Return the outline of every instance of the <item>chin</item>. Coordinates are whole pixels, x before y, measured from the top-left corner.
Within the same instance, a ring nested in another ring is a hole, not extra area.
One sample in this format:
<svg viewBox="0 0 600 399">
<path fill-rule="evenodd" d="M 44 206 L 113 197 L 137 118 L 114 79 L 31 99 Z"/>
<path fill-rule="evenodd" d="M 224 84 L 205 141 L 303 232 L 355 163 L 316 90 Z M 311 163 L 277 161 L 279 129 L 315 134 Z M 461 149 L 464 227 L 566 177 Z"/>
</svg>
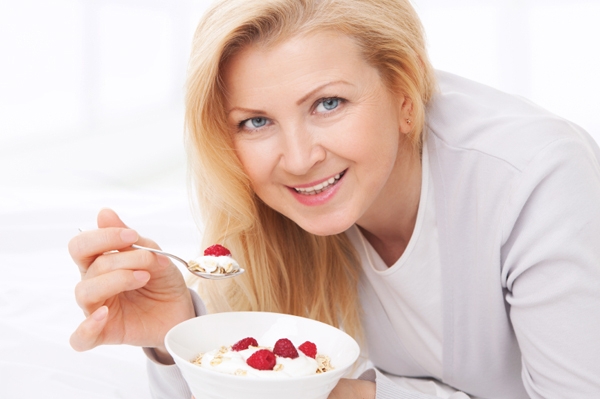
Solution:
<svg viewBox="0 0 600 399">
<path fill-rule="evenodd" d="M 310 233 L 319 236 L 328 236 L 340 234 L 344 232 L 350 228 L 354 223 L 349 221 L 339 220 L 332 221 L 326 219 L 317 221 L 307 220 L 300 221 L 294 220 L 301 228 Z"/>
</svg>

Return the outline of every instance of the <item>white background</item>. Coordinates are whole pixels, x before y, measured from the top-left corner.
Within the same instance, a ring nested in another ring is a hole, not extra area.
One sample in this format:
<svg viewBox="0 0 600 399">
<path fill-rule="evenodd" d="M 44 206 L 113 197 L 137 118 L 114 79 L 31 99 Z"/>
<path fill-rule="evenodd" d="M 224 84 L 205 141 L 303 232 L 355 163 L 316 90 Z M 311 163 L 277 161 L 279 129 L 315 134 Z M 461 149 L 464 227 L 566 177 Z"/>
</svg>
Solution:
<svg viewBox="0 0 600 399">
<path fill-rule="evenodd" d="M 197 233 L 190 216 L 185 185 L 185 160 L 182 145 L 182 87 L 192 33 L 207 2 L 186 0 L 2 0 L 0 6 L 0 398 L 143 398 L 149 395 L 141 350 L 129 347 L 102 347 L 83 354 L 72 351 L 67 339 L 83 317 L 74 300 L 73 289 L 80 277 L 66 250 L 68 240 L 81 228 L 93 228 L 99 207 L 112 207 L 134 228 L 179 255 L 191 257 L 198 253 Z M 431 59 L 437 67 L 525 97 L 578 124 L 600 141 L 600 0 L 420 0 L 414 2 L 427 31 Z"/>
</svg>

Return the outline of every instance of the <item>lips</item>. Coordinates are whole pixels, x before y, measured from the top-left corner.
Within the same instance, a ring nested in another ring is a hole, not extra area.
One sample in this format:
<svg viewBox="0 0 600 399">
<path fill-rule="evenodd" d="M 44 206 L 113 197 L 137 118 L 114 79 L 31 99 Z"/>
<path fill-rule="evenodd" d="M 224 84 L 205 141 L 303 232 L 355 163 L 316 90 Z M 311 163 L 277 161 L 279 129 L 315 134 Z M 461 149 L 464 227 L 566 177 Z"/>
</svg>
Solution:
<svg viewBox="0 0 600 399">
<path fill-rule="evenodd" d="M 287 187 L 290 192 L 297 201 L 303 205 L 308 206 L 315 206 L 324 205 L 334 198 L 337 193 L 344 184 L 342 183 L 345 181 L 344 177 L 348 169 L 320 181 L 316 181 L 308 184 L 291 187 Z"/>
<path fill-rule="evenodd" d="M 305 195 L 315 195 L 321 193 L 326 190 L 337 184 L 337 183 L 345 174 L 346 170 L 345 170 L 327 179 L 325 179 L 319 183 L 309 186 L 304 186 L 292 187 L 298 194 Z"/>
</svg>

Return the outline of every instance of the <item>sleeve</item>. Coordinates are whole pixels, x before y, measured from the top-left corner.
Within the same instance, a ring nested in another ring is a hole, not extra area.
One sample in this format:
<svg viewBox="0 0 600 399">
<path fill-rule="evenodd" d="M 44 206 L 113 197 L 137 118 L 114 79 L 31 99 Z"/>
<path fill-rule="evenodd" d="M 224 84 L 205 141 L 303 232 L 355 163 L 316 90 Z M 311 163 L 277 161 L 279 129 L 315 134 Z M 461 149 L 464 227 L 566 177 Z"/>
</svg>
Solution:
<svg viewBox="0 0 600 399">
<path fill-rule="evenodd" d="M 190 390 L 179 369 L 175 364 L 167 365 L 160 363 L 157 359 L 153 348 L 143 348 L 144 353 L 148 356 L 147 364 L 147 368 L 150 390 L 153 399 L 190 399 L 192 395 Z M 192 299 L 196 315 L 197 316 L 207 315 L 207 310 L 203 302 L 199 296 L 194 290 L 190 289 Z"/>
<path fill-rule="evenodd" d="M 376 399 L 437 399 L 441 398 L 454 399 L 470 399 L 467 395 L 462 392 L 456 392 L 449 394 L 441 394 L 432 395 L 419 392 L 416 390 L 404 387 L 393 381 L 378 370 L 374 368 L 364 372 L 358 379 L 375 382 L 376 386 Z"/>
<path fill-rule="evenodd" d="M 509 314 L 522 355 L 522 380 L 531 399 L 554 398 L 600 398 L 600 346 L 597 341 L 600 336 L 600 173 L 598 148 L 592 143 L 569 138 L 553 142 L 540 152 L 523 171 L 519 183 L 513 190 L 505 218 L 506 224 L 504 232 L 505 242 L 502 248 L 502 276 L 505 286 Z"/>
</svg>

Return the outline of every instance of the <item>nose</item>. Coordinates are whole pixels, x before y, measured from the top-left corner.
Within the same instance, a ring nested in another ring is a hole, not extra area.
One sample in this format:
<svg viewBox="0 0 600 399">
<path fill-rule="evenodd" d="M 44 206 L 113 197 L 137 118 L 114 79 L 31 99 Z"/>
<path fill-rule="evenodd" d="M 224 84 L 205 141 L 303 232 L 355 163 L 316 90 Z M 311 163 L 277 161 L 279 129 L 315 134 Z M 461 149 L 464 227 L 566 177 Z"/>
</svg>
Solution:
<svg viewBox="0 0 600 399">
<path fill-rule="evenodd" d="M 326 157 L 326 151 L 319 141 L 317 135 L 307 129 L 303 126 L 290 126 L 283 130 L 282 148 L 279 165 L 288 173 L 300 176 L 306 174 L 316 165 L 323 161 Z"/>
</svg>

